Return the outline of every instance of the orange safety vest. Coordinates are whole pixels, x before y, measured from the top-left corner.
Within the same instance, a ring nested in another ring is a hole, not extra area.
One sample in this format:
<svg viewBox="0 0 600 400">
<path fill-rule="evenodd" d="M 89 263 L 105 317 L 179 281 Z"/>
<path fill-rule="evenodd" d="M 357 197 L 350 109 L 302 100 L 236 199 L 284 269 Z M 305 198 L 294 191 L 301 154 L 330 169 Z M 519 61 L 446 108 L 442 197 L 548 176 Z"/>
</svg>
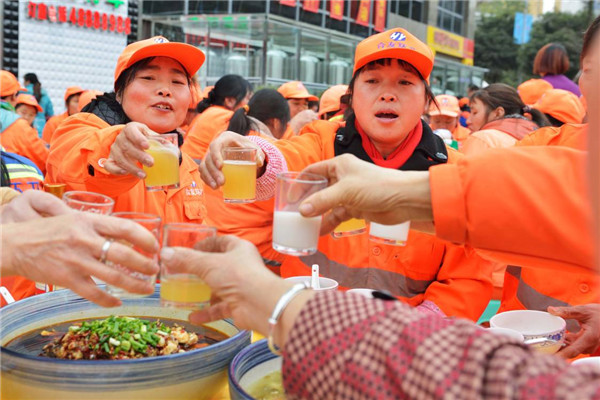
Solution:
<svg viewBox="0 0 600 400">
<path fill-rule="evenodd" d="M 467 139 L 471 133 L 470 129 L 466 128 L 459 124 L 457 124 L 457 125 L 453 131 L 452 130 L 452 135 L 453 139 L 459 142 L 463 141 Z"/>
<path fill-rule="evenodd" d="M 29 125 L 25 119 L 18 118 L 0 133 L 0 141 L 5 151 L 12 152 L 25 157 L 34 162 L 44 175 L 46 171 L 46 162 L 48 155 L 48 150 L 43 141 L 39 137 L 36 129 Z"/>
<path fill-rule="evenodd" d="M 491 274 L 491 263 L 483 259 L 468 247 L 458 246 L 426 234 L 411 230 L 405 247 L 378 244 L 369 240 L 366 234 L 335 239 L 329 235 L 320 238 L 318 252 L 312 256 L 304 257 L 287 256 L 281 268 L 282 277 L 310 275 L 312 263 L 319 264 L 322 275 L 337 280 L 342 288 L 363 287 L 386 290 L 412 305 L 417 305 L 426 300 L 432 301 L 447 315 L 477 320 L 489 302 L 492 293 Z M 298 171 L 313 163 L 334 157 L 336 134 L 342 124 L 328 121 L 315 121 L 303 128 L 300 135 L 287 141 L 278 141 L 274 143 L 284 155 L 290 170 Z M 449 161 L 452 162 L 461 155 L 452 149 L 447 149 Z"/>
<path fill-rule="evenodd" d="M 46 143 L 50 145 L 52 141 L 52 138 L 56 129 L 65 119 L 69 117 L 68 112 L 65 112 L 61 114 L 51 117 L 46 123 L 43 130 L 42 136 L 42 140 Z"/>
<path fill-rule="evenodd" d="M 555 271 L 551 272 L 523 265 L 523 266 L 509 266 L 505 275 L 504 289 L 500 311 L 525 309 L 546 311 L 548 306 L 569 306 L 600 302 L 600 274 L 594 271 L 575 271 L 565 265 L 564 270 Z M 516 146 L 563 146 L 582 150 L 586 149 L 587 134 L 588 126 L 584 124 L 566 124 L 559 128 L 553 127 L 541 128 L 520 141 Z M 568 320 L 568 328 L 573 330 L 577 325 L 574 321 Z"/>
<path fill-rule="evenodd" d="M 211 106 L 194 118 L 185 137 L 185 141 L 181 148 L 183 152 L 189 155 L 195 160 L 199 161 L 203 159 L 213 139 L 219 134 L 227 129 L 230 120 L 234 112 L 222 106 Z"/>
<path fill-rule="evenodd" d="M 115 200 L 114 211 L 130 211 L 150 213 L 161 216 L 163 223 L 182 222 L 202 223 L 206 215 L 202 184 L 197 165 L 189 156 L 183 154 L 180 169 L 180 188 L 153 192 L 146 191 L 144 181 L 132 175 L 118 176 L 109 174 L 101 165 L 109 155 L 111 146 L 125 125 L 110 125 L 95 115 L 88 113 L 78 113 L 65 120 L 57 129 L 48 160 L 48 181 L 67 184 L 67 190 L 85 190 L 105 194 Z"/>
</svg>

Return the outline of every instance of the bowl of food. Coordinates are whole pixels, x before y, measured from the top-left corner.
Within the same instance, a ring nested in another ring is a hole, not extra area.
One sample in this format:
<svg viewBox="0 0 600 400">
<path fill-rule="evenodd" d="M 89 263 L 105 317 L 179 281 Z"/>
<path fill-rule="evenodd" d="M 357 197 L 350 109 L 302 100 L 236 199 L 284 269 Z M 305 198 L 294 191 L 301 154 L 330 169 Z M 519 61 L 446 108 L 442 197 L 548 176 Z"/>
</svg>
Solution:
<svg viewBox="0 0 600 400">
<path fill-rule="evenodd" d="M 124 299 L 122 306 L 115 308 L 102 308 L 67 290 L 61 290 L 25 299 L 0 309 L 0 335 L 1 397 L 6 400 L 27 398 L 46 399 L 149 399 L 172 399 L 175 393 L 178 399 L 207 399 L 222 390 L 227 378 L 226 373 L 227 367 L 235 355 L 250 343 L 250 332 L 239 330 L 228 320 L 221 320 L 199 327 L 187 323 L 188 310 L 160 307 L 159 284 L 153 295 L 143 298 Z"/>
<path fill-rule="evenodd" d="M 546 312 L 534 310 L 515 310 L 504 312 L 497 314 L 490 319 L 490 328 L 507 328 L 518 332 L 523 335 L 524 343 L 528 344 L 536 350 L 543 353 L 550 354 L 556 353 L 564 344 L 566 328 L 566 321 L 560 317 L 552 315 Z"/>
<path fill-rule="evenodd" d="M 285 395 L 283 385 L 281 372 L 282 362 L 282 357 L 276 355 L 269 350 L 266 338 L 252 344 L 241 351 L 235 356 L 230 365 L 229 370 L 229 391 L 232 400 L 285 400 Z"/>
</svg>

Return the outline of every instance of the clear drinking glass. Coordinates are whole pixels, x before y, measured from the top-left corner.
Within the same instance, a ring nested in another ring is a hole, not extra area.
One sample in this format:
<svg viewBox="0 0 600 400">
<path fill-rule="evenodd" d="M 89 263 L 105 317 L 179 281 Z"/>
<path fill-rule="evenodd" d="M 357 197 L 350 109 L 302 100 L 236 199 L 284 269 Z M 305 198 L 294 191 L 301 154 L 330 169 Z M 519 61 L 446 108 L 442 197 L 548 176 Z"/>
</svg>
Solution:
<svg viewBox="0 0 600 400">
<path fill-rule="evenodd" d="M 112 216 L 130 220 L 137 223 L 145 228 L 153 234 L 158 241 L 160 238 L 161 218 L 157 215 L 145 213 L 129 212 L 116 212 L 111 214 Z M 124 273 L 131 275 L 139 279 L 150 282 L 154 284 L 156 281 L 156 275 L 147 275 L 137 272 L 132 271 L 122 265 L 109 262 L 105 263 L 118 269 Z M 110 285 L 107 285 L 107 291 L 116 297 L 123 298 L 130 298 L 145 297 L 151 295 L 152 293 L 146 295 L 128 292 L 121 288 Z M 152 259 L 158 264 L 158 255 L 148 253 L 134 246 L 126 241 L 122 240 L 118 243 L 131 247 L 136 251 L 145 256 Z"/>
<path fill-rule="evenodd" d="M 161 264 L 160 287 L 161 306 L 194 309 L 204 308 L 209 302 L 211 295 L 211 289 L 205 282 L 196 275 L 191 274 L 179 273 L 175 271 L 171 271 L 166 265 Z M 198 243 L 209 238 L 216 237 L 216 228 L 198 224 L 186 223 L 173 223 L 164 225 L 162 242 L 163 248 L 170 247 L 174 247 L 195 248 Z"/>
<path fill-rule="evenodd" d="M 400 246 L 405 246 L 407 240 L 410 227 L 410 221 L 408 221 L 403 223 L 394 225 L 384 225 L 372 222 L 370 223 L 369 238 L 372 241 L 384 244 Z"/>
<path fill-rule="evenodd" d="M 95 192 L 79 191 L 68 191 L 63 194 L 63 201 L 71 208 L 81 211 L 107 215 L 112 212 L 114 205 L 114 200 L 107 196 Z"/>
<path fill-rule="evenodd" d="M 179 188 L 179 160 L 178 137 L 177 133 L 169 133 L 167 134 L 156 135 L 147 137 L 150 147 L 145 152 L 152 156 L 154 163 L 153 167 L 142 166 L 146 174 L 145 183 L 147 191 L 156 191 L 170 189 Z"/>
<path fill-rule="evenodd" d="M 255 201 L 256 193 L 256 157 L 257 151 L 253 148 L 227 148 L 223 150 L 223 167 L 222 171 L 225 177 L 225 183 L 223 186 L 223 193 L 224 201 L 228 203 L 250 203 Z"/>
<path fill-rule="evenodd" d="M 301 215 L 298 209 L 303 200 L 314 193 L 327 187 L 327 178 L 315 174 L 296 172 L 278 174 L 276 183 L 275 206 L 273 226 L 273 237 L 272 246 L 277 252 L 298 256 L 304 256 L 314 254 L 317 250 L 321 220 L 321 216 L 306 218 Z"/>
</svg>

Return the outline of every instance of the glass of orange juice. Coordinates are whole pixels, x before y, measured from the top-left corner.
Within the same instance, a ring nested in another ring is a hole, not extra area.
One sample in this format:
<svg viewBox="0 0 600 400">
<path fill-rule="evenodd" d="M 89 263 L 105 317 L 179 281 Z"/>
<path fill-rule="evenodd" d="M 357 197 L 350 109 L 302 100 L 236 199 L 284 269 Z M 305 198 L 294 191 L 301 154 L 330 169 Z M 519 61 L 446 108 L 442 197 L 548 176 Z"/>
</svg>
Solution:
<svg viewBox="0 0 600 400">
<path fill-rule="evenodd" d="M 255 201 L 256 191 L 256 159 L 257 151 L 253 148 L 227 148 L 223 150 L 223 167 L 222 171 L 225 177 L 225 183 L 223 187 L 223 193 L 224 201 L 228 203 L 249 203 Z"/>
<path fill-rule="evenodd" d="M 169 307 L 196 309 L 202 308 L 208 305 L 211 295 L 210 287 L 201 279 L 197 275 L 177 272 L 170 269 L 163 264 L 161 265 L 160 286 L 160 293 L 161 305 Z M 168 247 L 175 247 L 196 248 L 197 244 L 209 238 L 216 237 L 216 228 L 198 224 L 186 223 L 173 223 L 164 225 L 163 230 L 163 237 L 162 244 L 163 248 Z"/>
<path fill-rule="evenodd" d="M 143 169 L 146 174 L 145 183 L 147 191 L 155 191 L 178 188 L 179 186 L 179 160 L 178 137 L 177 133 L 166 133 L 168 134 L 155 135 L 147 137 L 150 147 L 144 151 L 154 159 L 154 164 L 151 168 L 143 165 Z"/>
<path fill-rule="evenodd" d="M 358 235 L 366 232 L 366 221 L 363 219 L 352 218 L 341 223 L 336 227 L 332 233 L 333 238 L 338 238 L 356 235 Z"/>
<path fill-rule="evenodd" d="M 110 215 L 119 218 L 128 219 L 142 226 L 152 233 L 158 241 L 160 237 L 161 219 L 158 215 L 146 213 L 130 212 L 115 212 Z M 117 263 L 108 262 L 105 264 L 109 265 L 125 274 L 130 275 L 142 280 L 153 283 L 156 281 L 156 275 L 147 275 L 137 272 L 132 271 L 125 267 Z M 130 298 L 145 297 L 149 295 L 136 294 L 128 292 L 121 288 L 107 284 L 107 291 L 116 297 L 123 298 Z M 152 259 L 156 264 L 158 261 L 158 254 L 150 254 L 124 240 L 119 240 L 119 243 L 132 248 L 141 254 Z"/>
</svg>

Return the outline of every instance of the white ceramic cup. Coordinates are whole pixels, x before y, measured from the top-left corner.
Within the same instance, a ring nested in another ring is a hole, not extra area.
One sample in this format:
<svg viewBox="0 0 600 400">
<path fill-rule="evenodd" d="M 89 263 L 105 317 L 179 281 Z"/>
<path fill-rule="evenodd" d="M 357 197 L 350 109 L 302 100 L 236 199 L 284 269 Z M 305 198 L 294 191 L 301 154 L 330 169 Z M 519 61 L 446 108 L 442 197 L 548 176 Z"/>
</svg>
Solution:
<svg viewBox="0 0 600 400">
<path fill-rule="evenodd" d="M 596 356 L 594 357 L 587 357 L 579 359 L 576 360 L 572 362 L 572 365 L 590 365 L 596 367 L 599 371 L 600 369 L 600 356 Z"/>
<path fill-rule="evenodd" d="M 563 345 L 565 337 L 566 328 L 566 324 L 565 320 L 561 318 L 542 311 L 532 310 L 514 310 L 497 314 L 490 319 L 490 327 L 495 328 L 506 328 L 518 331 L 523 335 L 525 342 L 536 339 L 546 339 L 548 340 L 531 346 L 537 350 L 537 351 L 548 354 L 556 353 Z"/>
<path fill-rule="evenodd" d="M 524 336 L 519 332 L 515 330 L 506 328 L 494 327 L 490 327 L 485 330 L 489 332 L 496 335 L 504 336 L 513 338 L 521 342 L 525 341 L 524 340 Z"/>
<path fill-rule="evenodd" d="M 338 286 L 338 282 L 332 279 L 324 277 L 319 277 L 320 289 L 313 289 L 317 291 L 322 291 L 337 290 Z M 307 281 L 310 285 L 311 280 L 311 276 L 296 276 L 294 277 L 285 278 L 285 280 L 295 284 Z"/>
</svg>

